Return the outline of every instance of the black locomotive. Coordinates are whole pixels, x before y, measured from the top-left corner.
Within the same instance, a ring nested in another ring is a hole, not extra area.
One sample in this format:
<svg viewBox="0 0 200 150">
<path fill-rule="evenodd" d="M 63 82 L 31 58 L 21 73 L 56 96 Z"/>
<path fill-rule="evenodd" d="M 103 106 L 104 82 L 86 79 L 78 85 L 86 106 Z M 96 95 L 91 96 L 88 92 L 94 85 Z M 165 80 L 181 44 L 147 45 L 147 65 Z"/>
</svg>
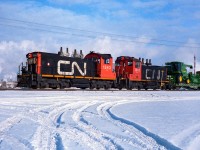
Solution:
<svg viewBox="0 0 200 150">
<path fill-rule="evenodd" d="M 58 54 L 41 52 L 34 52 L 26 54 L 27 60 L 27 66 L 20 66 L 20 72 L 17 77 L 18 81 L 18 86 L 22 87 L 37 88 L 67 88 L 71 87 L 86 88 L 92 88 L 90 89 L 96 88 L 98 89 L 103 87 L 106 88 L 111 88 L 112 84 L 115 79 L 115 74 L 111 68 L 113 68 L 112 63 L 112 58 L 110 54 L 102 54 L 91 52 L 84 58 L 81 50 L 79 55 L 75 49 L 72 56 L 70 57 L 67 48 L 66 52 L 63 52 L 62 47 Z"/>
</svg>

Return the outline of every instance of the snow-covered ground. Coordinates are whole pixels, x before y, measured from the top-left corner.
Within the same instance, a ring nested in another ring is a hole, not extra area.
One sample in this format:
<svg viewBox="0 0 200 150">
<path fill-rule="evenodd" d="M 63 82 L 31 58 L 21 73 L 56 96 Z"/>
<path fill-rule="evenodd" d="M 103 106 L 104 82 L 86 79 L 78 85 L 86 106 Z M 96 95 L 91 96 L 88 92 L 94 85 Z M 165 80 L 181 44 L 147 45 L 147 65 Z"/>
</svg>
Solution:
<svg viewBox="0 0 200 150">
<path fill-rule="evenodd" d="M 155 149 L 177 149 L 200 150 L 200 92 L 190 91 L 0 91 L 0 149 L 6 150 L 11 149 L 39 149 L 43 150 L 50 149 L 54 150 L 73 149 L 87 150 L 90 149 L 128 149 L 132 150 Z"/>
</svg>

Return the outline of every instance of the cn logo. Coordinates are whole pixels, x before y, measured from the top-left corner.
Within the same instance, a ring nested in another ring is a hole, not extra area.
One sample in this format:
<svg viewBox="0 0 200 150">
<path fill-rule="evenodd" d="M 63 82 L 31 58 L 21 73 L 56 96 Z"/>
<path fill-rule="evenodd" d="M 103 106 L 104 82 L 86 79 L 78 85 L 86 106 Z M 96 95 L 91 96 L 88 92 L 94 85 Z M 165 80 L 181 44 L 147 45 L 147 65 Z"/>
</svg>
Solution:
<svg viewBox="0 0 200 150">
<path fill-rule="evenodd" d="M 158 70 L 157 71 L 157 72 L 155 71 L 157 70 L 147 69 L 146 69 L 146 79 L 155 79 L 160 80 L 161 78 L 161 73 L 160 72 L 162 71 Z M 156 72 L 157 74 L 157 75 L 156 77 Z"/>
<path fill-rule="evenodd" d="M 68 65 L 70 65 L 70 61 L 59 60 L 57 66 L 57 70 L 58 74 L 63 75 L 74 75 L 74 67 L 76 67 L 81 75 L 84 76 L 86 75 L 86 63 L 84 63 L 84 70 L 82 71 L 77 63 L 78 62 L 72 62 L 71 67 L 71 72 L 69 72 L 61 71 L 60 68 L 61 64 Z"/>
</svg>

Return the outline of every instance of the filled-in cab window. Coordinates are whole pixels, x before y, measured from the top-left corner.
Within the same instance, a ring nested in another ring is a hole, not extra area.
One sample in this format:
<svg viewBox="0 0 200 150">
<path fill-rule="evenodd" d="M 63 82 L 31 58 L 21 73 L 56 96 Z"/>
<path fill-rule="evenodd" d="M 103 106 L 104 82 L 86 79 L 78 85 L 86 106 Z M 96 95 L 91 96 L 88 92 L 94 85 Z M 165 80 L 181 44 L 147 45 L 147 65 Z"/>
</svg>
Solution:
<svg viewBox="0 0 200 150">
<path fill-rule="evenodd" d="M 140 62 L 136 62 L 135 64 L 135 68 L 140 68 Z"/>
</svg>

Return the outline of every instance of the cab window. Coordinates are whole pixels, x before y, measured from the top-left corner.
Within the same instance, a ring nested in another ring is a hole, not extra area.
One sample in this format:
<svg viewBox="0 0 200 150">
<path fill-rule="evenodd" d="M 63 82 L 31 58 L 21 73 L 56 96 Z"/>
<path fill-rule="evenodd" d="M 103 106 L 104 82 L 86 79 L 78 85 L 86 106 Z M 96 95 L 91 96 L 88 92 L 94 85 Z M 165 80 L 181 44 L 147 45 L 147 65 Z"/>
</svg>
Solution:
<svg viewBox="0 0 200 150">
<path fill-rule="evenodd" d="M 135 64 L 135 68 L 140 68 L 140 62 L 136 62 Z"/>
<path fill-rule="evenodd" d="M 105 59 L 104 62 L 105 64 L 109 64 L 110 62 L 110 60 L 109 59 Z"/>
<path fill-rule="evenodd" d="M 120 66 L 120 64 L 121 63 L 117 62 L 116 61 L 115 66 Z"/>
<path fill-rule="evenodd" d="M 133 62 L 128 62 L 128 66 L 132 66 L 133 64 Z"/>
</svg>

